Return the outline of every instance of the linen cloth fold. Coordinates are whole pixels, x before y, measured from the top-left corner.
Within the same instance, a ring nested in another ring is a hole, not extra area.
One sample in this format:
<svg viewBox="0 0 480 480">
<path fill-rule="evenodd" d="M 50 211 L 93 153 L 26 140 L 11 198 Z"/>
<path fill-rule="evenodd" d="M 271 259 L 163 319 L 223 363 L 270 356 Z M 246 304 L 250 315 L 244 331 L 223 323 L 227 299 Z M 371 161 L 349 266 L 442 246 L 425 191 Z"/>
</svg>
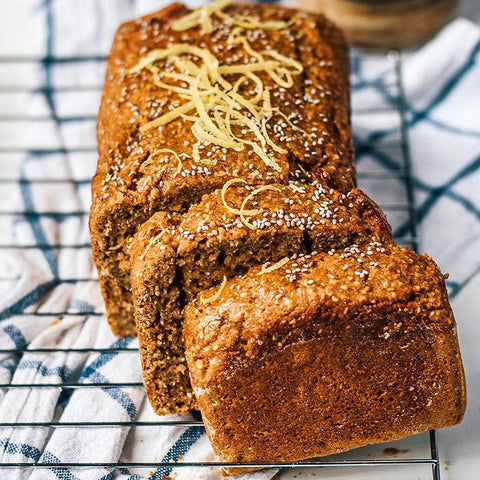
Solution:
<svg viewBox="0 0 480 480">
<path fill-rule="evenodd" d="M 159 421 L 145 398 L 138 355 L 136 339 L 115 339 L 101 315 L 103 305 L 91 256 L 87 224 L 90 199 L 89 181 L 95 169 L 95 114 L 98 107 L 105 66 L 98 60 L 79 62 L 44 61 L 38 70 L 38 82 L 46 88 L 32 96 L 31 115 L 46 115 L 52 119 L 29 131 L 29 152 L 21 166 L 17 210 L 25 212 L 57 212 L 53 215 L 17 215 L 11 227 L 12 241 L 18 245 L 36 245 L 40 248 L 17 249 L 0 263 L 9 277 L 16 278 L 11 287 L 0 291 L 0 349 L 27 348 L 35 352 L 0 353 L 0 384 L 74 384 L 105 383 L 105 388 L 0 389 L 0 422 L 122 422 L 122 427 L 0 428 L 0 462 L 92 463 L 107 464 L 137 462 L 216 461 L 202 426 L 132 427 L 127 423 Z M 447 284 L 453 297 L 478 273 L 480 266 L 480 97 L 480 29 L 467 21 L 459 18 L 418 51 L 403 54 L 401 65 L 389 56 L 352 51 L 352 89 L 353 123 L 360 186 L 385 208 L 399 242 L 408 244 L 416 233 L 420 251 L 428 251 L 450 277 Z M 42 1 L 31 12 L 44 18 L 45 58 L 104 55 L 108 50 L 115 28 L 121 21 L 163 7 L 163 1 L 82 0 Z M 158 479 L 175 476 L 178 480 L 198 478 L 213 480 L 221 478 L 220 469 L 166 466 L 137 469 L 127 467 L 99 468 L 53 467 L 49 469 L 10 469 L 8 479 Z M 401 121 L 406 128 L 412 166 L 417 231 L 413 233 L 405 205 L 408 199 L 404 178 Z M 242 475 L 250 480 L 271 479 L 275 469 Z M 161 420 L 194 420 L 194 416 L 170 416 Z M 35 179 L 61 179 L 58 184 L 37 183 Z M 64 349 L 51 354 L 37 350 L 50 348 Z M 103 348 L 103 352 L 87 352 L 88 348 Z M 399 118 L 399 101 L 406 115 Z M 42 153 L 35 151 L 41 147 L 49 150 Z M 400 67 L 402 83 L 397 82 Z"/>
</svg>

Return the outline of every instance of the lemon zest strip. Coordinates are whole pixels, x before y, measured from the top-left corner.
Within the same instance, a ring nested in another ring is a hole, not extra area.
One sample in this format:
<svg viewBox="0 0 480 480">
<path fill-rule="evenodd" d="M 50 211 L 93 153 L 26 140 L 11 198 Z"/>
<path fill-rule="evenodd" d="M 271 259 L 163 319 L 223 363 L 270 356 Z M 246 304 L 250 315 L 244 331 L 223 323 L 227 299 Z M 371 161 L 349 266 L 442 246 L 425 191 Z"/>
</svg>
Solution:
<svg viewBox="0 0 480 480">
<path fill-rule="evenodd" d="M 269 273 L 278 269 L 282 267 L 291 260 L 290 259 L 289 257 L 284 257 L 279 261 L 268 267 L 265 267 L 265 265 L 262 265 L 262 269 L 256 274 L 258 275 L 262 275 L 266 273 Z"/>
<path fill-rule="evenodd" d="M 211 303 L 217 300 L 221 295 L 226 285 L 227 281 L 227 277 L 224 275 L 222 282 L 217 291 L 212 295 L 206 298 L 205 298 L 203 294 L 200 297 L 201 303 L 205 304 L 207 303 Z"/>
<path fill-rule="evenodd" d="M 243 201 L 240 210 L 240 219 L 244 225 L 251 229 L 258 229 L 246 220 L 245 215 L 250 215 L 248 210 L 245 209 L 246 204 L 255 196 L 259 193 L 266 190 L 270 190 L 280 192 L 282 191 L 279 188 L 272 185 L 264 185 L 259 187 L 249 194 Z M 260 208 L 259 213 L 260 213 L 264 210 Z"/>
</svg>

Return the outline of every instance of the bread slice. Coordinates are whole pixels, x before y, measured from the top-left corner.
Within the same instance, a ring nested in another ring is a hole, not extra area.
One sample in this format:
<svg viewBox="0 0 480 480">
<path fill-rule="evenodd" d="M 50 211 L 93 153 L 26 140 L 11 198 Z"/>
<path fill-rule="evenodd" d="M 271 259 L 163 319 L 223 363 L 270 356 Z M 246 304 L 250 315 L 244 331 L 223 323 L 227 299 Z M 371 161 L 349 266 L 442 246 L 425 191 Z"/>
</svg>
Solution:
<svg viewBox="0 0 480 480">
<path fill-rule="evenodd" d="M 226 8 L 225 14 L 246 16 L 263 21 L 282 21 L 288 26 L 279 30 L 252 30 L 248 35 L 252 47 L 259 50 L 275 51 L 303 65 L 303 73 L 294 77 L 294 83 L 289 89 L 278 85 L 265 73 L 257 73 L 265 88 L 270 90 L 272 111 L 276 111 L 267 127 L 272 140 L 281 149 L 267 152 L 277 166 L 266 165 L 249 147 L 239 151 L 214 144 L 200 144 L 192 132 L 192 122 L 187 118 L 180 117 L 158 128 L 144 129 L 150 122 L 185 102 L 179 93 L 159 88 L 153 80 L 152 72 L 147 69 L 132 71 L 139 61 L 156 49 L 163 49 L 177 43 L 209 49 L 221 64 L 253 61 L 239 45 L 227 44 L 227 37 L 236 26 L 212 15 L 213 31 L 205 34 L 199 26 L 181 32 L 172 30 L 172 23 L 189 12 L 183 5 L 173 4 L 165 9 L 122 25 L 117 31 L 107 63 L 107 70 L 97 129 L 99 156 L 97 170 L 92 183 L 92 202 L 90 224 L 92 247 L 110 327 L 116 335 L 131 335 L 135 333 L 130 286 L 129 250 L 133 236 L 141 225 L 157 211 L 184 212 L 205 194 L 221 187 L 231 178 L 240 177 L 252 184 L 284 183 L 309 174 L 346 193 L 355 185 L 349 111 L 348 66 L 347 50 L 342 34 L 323 17 L 271 5 L 233 5 Z M 152 65 L 162 71 L 172 68 L 160 59 Z M 191 155 L 194 147 L 199 147 L 200 159 L 195 161 Z M 253 132 L 246 127 L 245 138 L 254 138 Z M 251 89 L 255 87 L 247 82 L 240 88 Z"/>
<path fill-rule="evenodd" d="M 219 286 L 229 278 L 245 274 L 251 266 L 269 261 L 274 263 L 298 253 L 306 253 L 374 241 L 388 242 L 392 240 L 390 227 L 378 207 L 360 190 L 355 189 L 346 195 L 332 189 L 325 189 L 319 184 L 279 184 L 255 188 L 239 181 L 203 197 L 202 201 L 183 215 L 159 212 L 143 225 L 136 236 L 131 250 L 132 272 L 132 286 L 144 379 L 148 398 L 157 414 L 184 413 L 197 405 L 192 393 L 184 353 L 182 334 L 183 309 L 198 293 L 215 285 Z M 214 299 L 205 297 L 206 304 Z"/>
<path fill-rule="evenodd" d="M 206 430 L 216 453 L 223 462 L 287 462 L 337 453 L 369 444 L 389 441 L 432 429 L 454 425 L 462 420 L 466 406 L 465 383 L 453 314 L 449 304 L 443 276 L 431 258 L 391 244 L 385 245 L 376 242 L 313 255 L 299 255 L 274 271 L 263 273 L 264 267 L 253 268 L 247 274 L 228 281 L 220 294 L 207 304 L 201 298 L 215 295 L 216 289 L 205 292 L 185 309 L 184 334 L 188 367 Z"/>
</svg>

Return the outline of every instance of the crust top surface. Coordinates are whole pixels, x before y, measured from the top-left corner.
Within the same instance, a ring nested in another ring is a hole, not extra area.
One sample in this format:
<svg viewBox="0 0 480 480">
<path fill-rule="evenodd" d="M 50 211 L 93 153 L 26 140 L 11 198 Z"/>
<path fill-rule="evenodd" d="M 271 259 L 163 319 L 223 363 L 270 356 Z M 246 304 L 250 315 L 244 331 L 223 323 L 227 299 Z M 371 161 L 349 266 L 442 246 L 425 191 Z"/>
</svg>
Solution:
<svg viewBox="0 0 480 480">
<path fill-rule="evenodd" d="M 226 44 L 231 27 L 213 17 L 214 30 L 209 34 L 203 33 L 198 26 L 185 32 L 175 32 L 170 28 L 173 21 L 189 11 L 181 5 L 175 4 L 159 12 L 124 24 L 119 28 L 108 60 L 106 80 L 98 121 L 99 162 L 93 189 L 95 208 L 102 210 L 126 200 L 138 204 L 160 200 L 166 204 L 180 196 L 188 196 L 188 190 L 194 188 L 206 192 L 222 186 L 229 178 L 240 177 L 252 184 L 283 183 L 303 175 L 297 164 L 301 162 L 309 170 L 311 165 L 325 166 L 325 173 L 332 181 L 336 177 L 339 189 L 348 190 L 353 186 L 352 155 L 350 132 L 346 49 L 340 32 L 322 17 L 279 7 L 259 5 L 233 5 L 226 8 L 227 13 L 257 16 L 261 20 L 291 20 L 289 27 L 278 31 L 248 30 L 247 37 L 254 48 L 260 50 L 275 50 L 283 55 L 301 62 L 304 68 L 302 75 L 295 78 L 293 87 L 285 89 L 275 84 L 267 75 L 259 74 L 264 84 L 271 89 L 272 107 L 281 109 L 293 124 L 306 132 L 308 136 L 291 126 L 279 115 L 271 120 L 271 137 L 288 153 L 271 152 L 282 171 L 277 171 L 266 165 L 248 147 L 239 152 L 213 145 L 201 147 L 201 159 L 206 163 L 196 163 L 190 158 L 183 158 L 180 172 L 177 157 L 168 153 L 154 153 L 166 148 L 179 153 L 191 153 L 192 147 L 197 141 L 190 129 L 191 123 L 180 118 L 158 128 L 141 132 L 140 127 L 182 103 L 179 94 L 156 87 L 149 71 L 129 73 L 142 56 L 155 49 L 167 48 L 173 44 L 183 43 L 209 49 L 225 65 L 251 61 L 240 46 Z M 170 68 L 159 60 L 158 68 Z M 153 153 L 156 161 L 147 161 Z"/>
</svg>

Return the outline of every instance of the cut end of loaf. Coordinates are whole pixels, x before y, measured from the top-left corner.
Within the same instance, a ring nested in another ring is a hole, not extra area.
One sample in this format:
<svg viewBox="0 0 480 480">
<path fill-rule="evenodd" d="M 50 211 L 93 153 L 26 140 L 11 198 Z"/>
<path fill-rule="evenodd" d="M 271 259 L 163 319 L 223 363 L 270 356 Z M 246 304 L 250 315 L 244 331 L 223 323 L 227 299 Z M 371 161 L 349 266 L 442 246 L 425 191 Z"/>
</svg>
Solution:
<svg viewBox="0 0 480 480">
<path fill-rule="evenodd" d="M 132 261 L 132 282 L 137 326 L 147 391 L 150 401 L 158 413 L 173 413 L 193 406 L 182 338 L 183 309 L 198 293 L 214 286 L 220 287 L 224 279 L 246 274 L 250 267 L 267 262 L 275 263 L 283 258 L 350 245 L 374 240 L 391 241 L 390 231 L 382 216 L 373 208 L 374 204 L 359 189 L 348 195 L 318 185 L 292 184 L 258 188 L 242 184 L 204 196 L 201 202 L 183 215 L 158 212 L 138 231 L 131 251 Z"/>
</svg>

